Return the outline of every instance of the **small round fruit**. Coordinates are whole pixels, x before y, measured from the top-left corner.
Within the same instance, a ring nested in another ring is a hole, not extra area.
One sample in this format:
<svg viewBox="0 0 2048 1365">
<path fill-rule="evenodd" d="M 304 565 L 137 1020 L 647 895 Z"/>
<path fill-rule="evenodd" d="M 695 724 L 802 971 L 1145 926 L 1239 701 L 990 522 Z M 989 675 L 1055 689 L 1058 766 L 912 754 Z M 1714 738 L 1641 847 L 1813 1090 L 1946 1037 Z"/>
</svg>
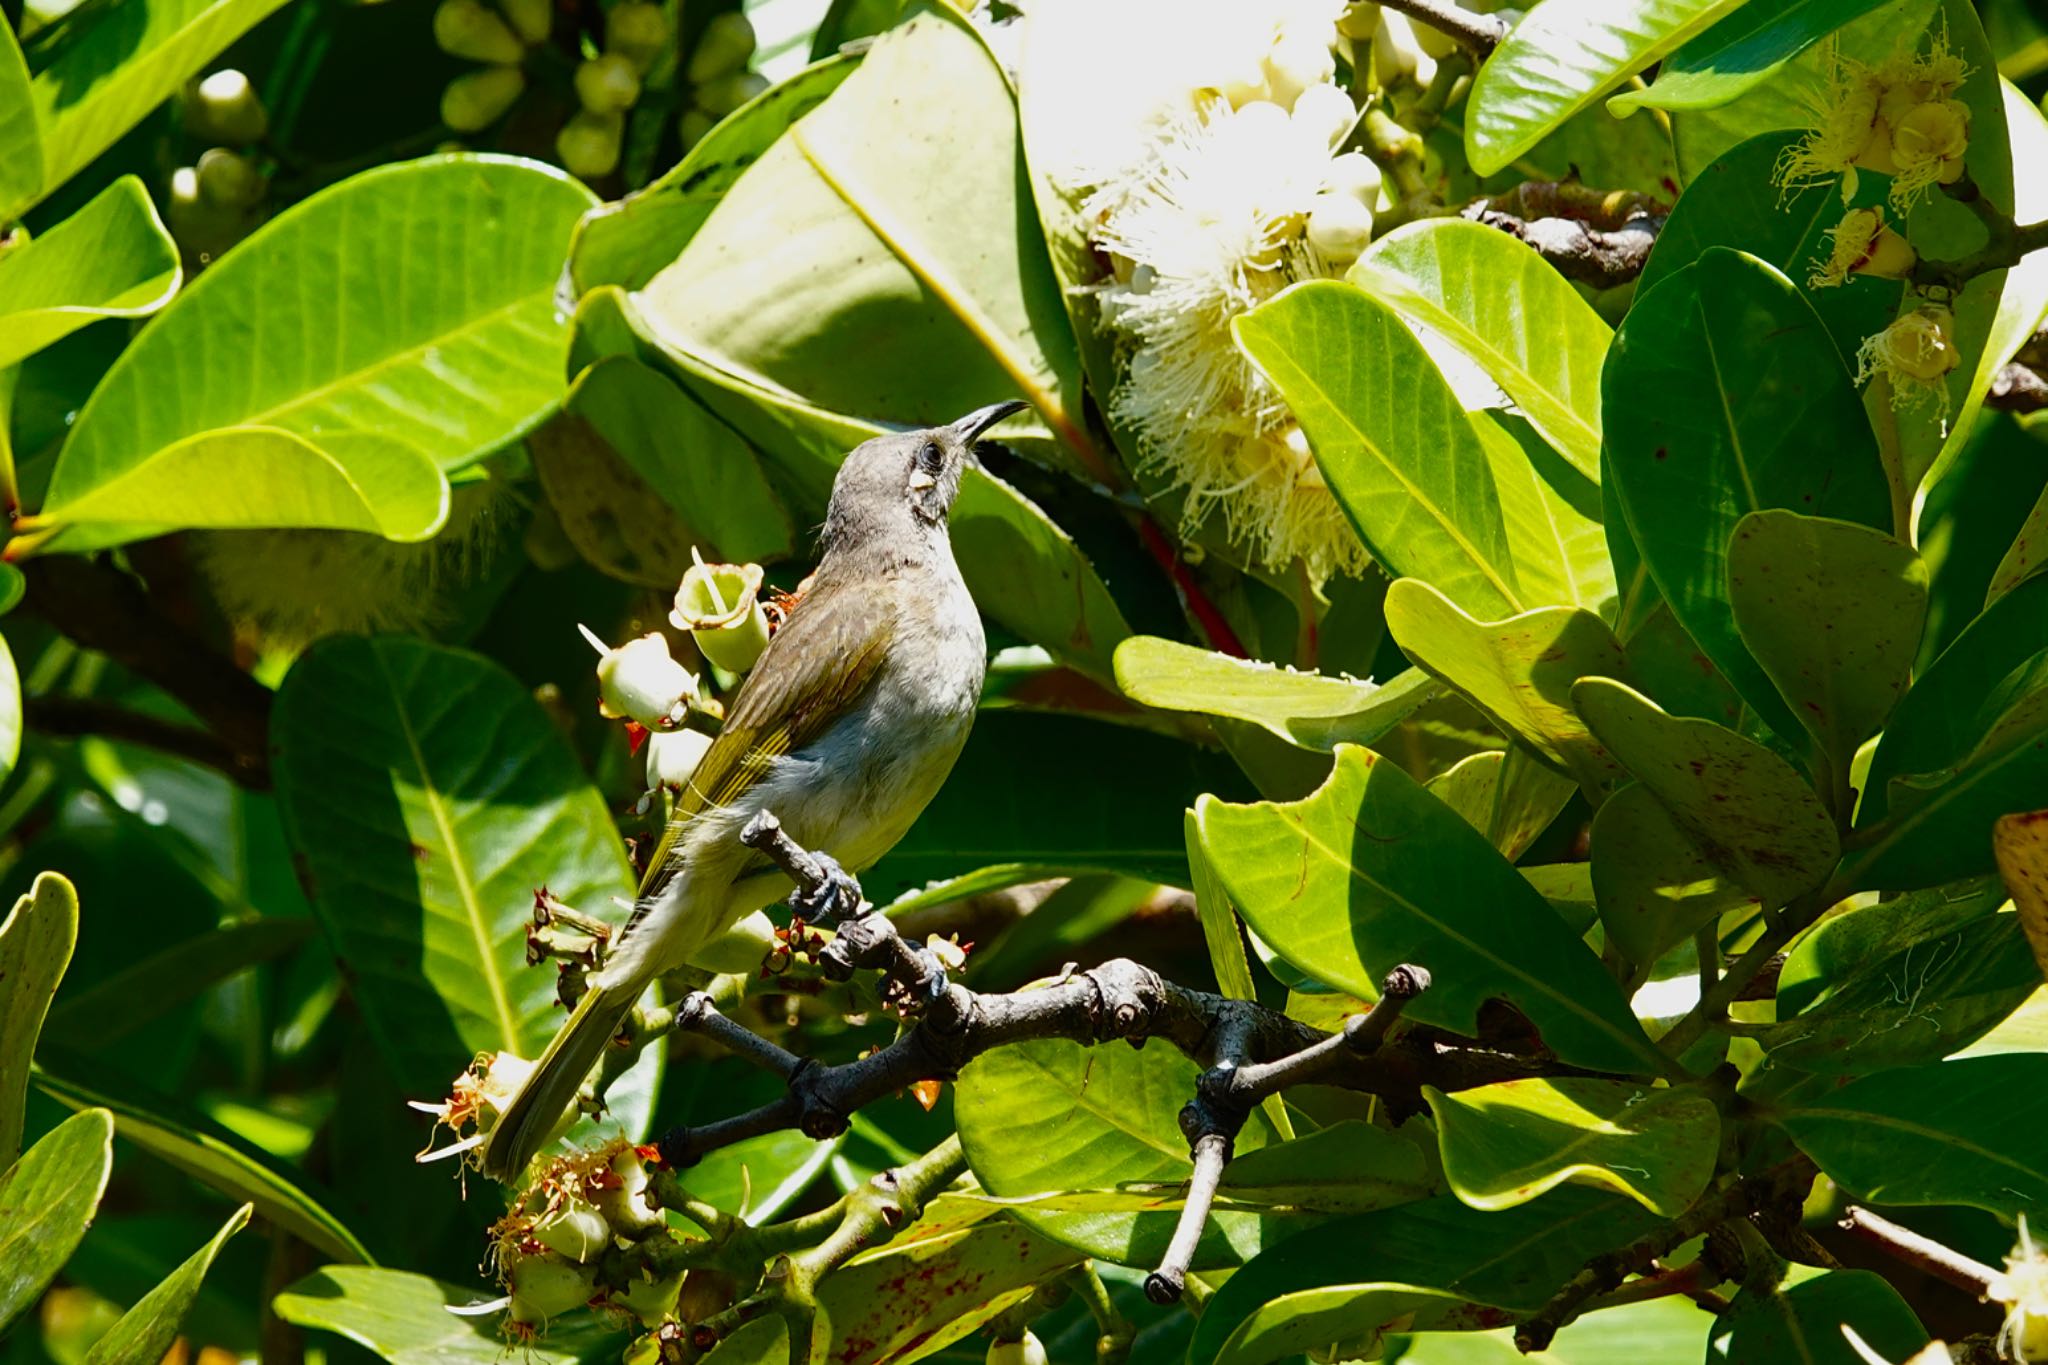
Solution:
<svg viewBox="0 0 2048 1365">
<path fill-rule="evenodd" d="M 575 89 L 585 109 L 598 114 L 619 113 L 631 108 L 640 97 L 641 85 L 637 70 L 630 59 L 618 53 L 608 53 L 579 64 L 574 77 Z"/>
<path fill-rule="evenodd" d="M 1044 1347 L 1037 1337 L 1027 1330 L 1020 1339 L 1013 1341 L 998 1341 L 991 1344 L 985 1356 L 985 1365 L 1047 1365 L 1048 1357 Z"/>
<path fill-rule="evenodd" d="M 505 113 L 525 89 L 526 77 L 518 66 L 492 66 L 456 77 L 444 90 L 441 103 L 441 120 L 456 132 L 473 133 L 486 128 Z"/>
<path fill-rule="evenodd" d="M 524 47 L 503 18 L 478 0 L 442 0 L 433 17 L 434 40 L 441 49 L 453 56 L 491 64 L 515 64 L 524 56 Z"/>
<path fill-rule="evenodd" d="M 620 113 L 596 114 L 586 110 L 572 117 L 559 132 L 556 139 L 556 150 L 564 167 L 579 177 L 592 180 L 610 174 L 618 165 L 624 121 Z"/>
<path fill-rule="evenodd" d="M 595 1291 L 596 1268 L 572 1263 L 547 1254 L 521 1256 L 511 1267 L 508 1277 L 512 1298 L 511 1311 L 516 1321 L 544 1320 L 583 1306 Z"/>
</svg>

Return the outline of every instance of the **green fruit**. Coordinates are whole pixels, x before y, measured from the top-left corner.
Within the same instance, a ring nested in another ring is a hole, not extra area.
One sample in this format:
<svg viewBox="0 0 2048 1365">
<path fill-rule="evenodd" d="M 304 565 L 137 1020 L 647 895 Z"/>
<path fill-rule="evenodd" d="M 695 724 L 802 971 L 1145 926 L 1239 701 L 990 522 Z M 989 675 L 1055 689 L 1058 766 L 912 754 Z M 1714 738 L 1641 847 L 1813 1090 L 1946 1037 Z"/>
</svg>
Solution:
<svg viewBox="0 0 2048 1365">
<path fill-rule="evenodd" d="M 499 0 L 500 7 L 520 40 L 529 46 L 539 45 L 549 39 L 553 24 L 553 0 Z"/>
<path fill-rule="evenodd" d="M 228 145 L 246 145 L 260 141 L 268 131 L 267 112 L 245 74 L 236 69 L 222 69 L 188 87 L 183 111 L 185 128 L 195 137 Z"/>
<path fill-rule="evenodd" d="M 608 53 L 582 63 L 575 72 L 574 83 L 578 96 L 586 110 L 598 114 L 620 113 L 630 108 L 639 98 L 641 91 L 639 76 L 632 62 L 623 55 Z"/>
<path fill-rule="evenodd" d="M 586 110 L 572 117 L 557 135 L 556 150 L 564 167 L 579 177 L 593 179 L 610 174 L 618 164 L 624 120 L 619 113 L 599 114 Z"/>
<path fill-rule="evenodd" d="M 665 1280 L 634 1279 L 625 1289 L 616 1292 L 612 1297 L 613 1304 L 633 1313 L 645 1327 L 655 1327 L 668 1318 L 675 1309 L 682 1282 L 681 1272 Z"/>
<path fill-rule="evenodd" d="M 625 0 L 610 11 L 606 20 L 605 35 L 607 48 L 627 57 L 643 68 L 653 61 L 669 43 L 672 35 L 670 25 L 660 6 L 643 0 Z"/>
<path fill-rule="evenodd" d="M 268 177 L 248 158 L 224 148 L 215 147 L 202 154 L 196 168 L 199 194 L 213 204 L 236 210 L 248 208 L 260 202 L 267 191 Z"/>
<path fill-rule="evenodd" d="M 441 102 L 441 120 L 456 132 L 471 133 L 479 131 L 496 121 L 514 103 L 525 88 L 526 79 L 522 70 L 515 66 L 492 66 L 456 77 L 444 90 Z"/>
<path fill-rule="evenodd" d="M 510 1268 L 508 1278 L 512 1299 L 510 1310 L 515 1320 L 523 1322 L 541 1321 L 584 1306 L 595 1292 L 595 1268 L 574 1264 L 547 1254 L 521 1256 Z"/>
<path fill-rule="evenodd" d="M 594 1260 L 610 1243 L 611 1229 L 603 1215 L 592 1206 L 578 1199 L 567 1199 L 557 1208 L 540 1216 L 531 1227 L 531 1235 L 550 1250 L 569 1260 L 581 1263 Z"/>
<path fill-rule="evenodd" d="M 756 37 L 753 27 L 743 14 L 733 11 L 719 14 L 708 21 L 685 68 L 685 79 L 693 85 L 703 85 L 729 73 L 743 69 L 755 51 Z"/>
<path fill-rule="evenodd" d="M 478 0 L 443 0 L 432 17 L 436 44 L 450 55 L 491 64 L 512 64 L 520 61 L 524 53 L 523 45 L 501 17 Z"/>
<path fill-rule="evenodd" d="M 743 71 L 722 77 L 699 87 L 696 93 L 696 106 L 714 117 L 724 117 L 767 90 L 770 83 L 756 72 Z"/>
</svg>

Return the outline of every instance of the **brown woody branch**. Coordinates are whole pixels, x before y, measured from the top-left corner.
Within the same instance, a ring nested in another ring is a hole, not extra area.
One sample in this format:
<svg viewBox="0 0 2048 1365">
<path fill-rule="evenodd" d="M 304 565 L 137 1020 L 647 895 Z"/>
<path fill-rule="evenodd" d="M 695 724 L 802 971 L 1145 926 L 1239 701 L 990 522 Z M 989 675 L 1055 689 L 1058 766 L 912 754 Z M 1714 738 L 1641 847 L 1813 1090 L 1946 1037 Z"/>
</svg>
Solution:
<svg viewBox="0 0 2048 1365">
<path fill-rule="evenodd" d="M 1467 11 L 1449 0 L 1382 0 L 1383 6 L 1448 36 L 1472 53 L 1477 61 L 1483 62 L 1509 33 L 1509 25 L 1498 16 Z"/>
<path fill-rule="evenodd" d="M 1533 248 L 1567 278 L 1602 290 L 1626 283 L 1640 276 L 1666 218 L 1662 214 L 1639 213 L 1611 229 L 1599 228 L 1579 218 L 1558 216 L 1525 218 L 1481 200 L 1467 207 L 1461 215 L 1507 233 Z"/>
</svg>

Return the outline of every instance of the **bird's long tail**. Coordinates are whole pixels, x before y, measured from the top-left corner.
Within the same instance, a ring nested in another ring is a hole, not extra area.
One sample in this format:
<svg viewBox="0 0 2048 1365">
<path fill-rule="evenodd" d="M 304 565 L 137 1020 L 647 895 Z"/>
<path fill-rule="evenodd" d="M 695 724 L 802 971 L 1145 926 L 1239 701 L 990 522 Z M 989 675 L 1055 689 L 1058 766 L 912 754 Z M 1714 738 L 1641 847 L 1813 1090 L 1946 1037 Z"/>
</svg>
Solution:
<svg viewBox="0 0 2048 1365">
<path fill-rule="evenodd" d="M 563 1126 L 579 1090 L 644 990 L 645 980 L 627 980 L 609 986 L 592 983 L 480 1148 L 483 1173 L 506 1183 L 516 1182 L 536 1155 Z"/>
</svg>

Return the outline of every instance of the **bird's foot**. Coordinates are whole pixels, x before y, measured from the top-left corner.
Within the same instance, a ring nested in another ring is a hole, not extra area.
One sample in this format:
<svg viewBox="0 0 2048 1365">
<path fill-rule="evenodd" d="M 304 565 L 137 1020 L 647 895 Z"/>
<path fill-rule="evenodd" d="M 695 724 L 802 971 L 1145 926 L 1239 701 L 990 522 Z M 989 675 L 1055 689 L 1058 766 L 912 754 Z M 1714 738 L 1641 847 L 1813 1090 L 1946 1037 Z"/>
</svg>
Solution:
<svg viewBox="0 0 2048 1365">
<path fill-rule="evenodd" d="M 819 869 L 819 880 L 809 888 L 800 888 L 787 899 L 790 907 L 808 923 L 826 928 L 858 914 L 865 896 L 858 880 L 829 855 L 814 851 L 809 854 Z"/>
</svg>

